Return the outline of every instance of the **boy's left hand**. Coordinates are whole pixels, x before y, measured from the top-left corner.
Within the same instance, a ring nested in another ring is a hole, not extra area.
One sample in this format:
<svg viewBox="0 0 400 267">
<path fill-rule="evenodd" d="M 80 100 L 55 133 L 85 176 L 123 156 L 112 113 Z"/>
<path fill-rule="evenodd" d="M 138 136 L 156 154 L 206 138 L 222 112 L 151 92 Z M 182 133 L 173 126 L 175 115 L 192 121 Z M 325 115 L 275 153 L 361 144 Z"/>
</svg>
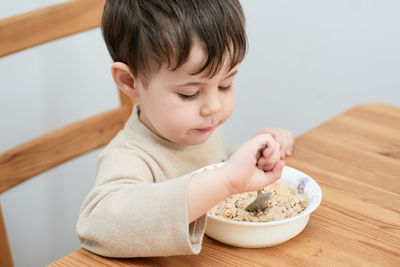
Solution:
<svg viewBox="0 0 400 267">
<path fill-rule="evenodd" d="M 280 147 L 281 154 L 281 158 L 284 158 L 291 155 L 294 143 L 294 138 L 293 134 L 289 131 L 284 129 L 276 128 L 264 128 L 258 133 L 268 133 L 272 135 L 275 140 L 279 143 Z"/>
</svg>

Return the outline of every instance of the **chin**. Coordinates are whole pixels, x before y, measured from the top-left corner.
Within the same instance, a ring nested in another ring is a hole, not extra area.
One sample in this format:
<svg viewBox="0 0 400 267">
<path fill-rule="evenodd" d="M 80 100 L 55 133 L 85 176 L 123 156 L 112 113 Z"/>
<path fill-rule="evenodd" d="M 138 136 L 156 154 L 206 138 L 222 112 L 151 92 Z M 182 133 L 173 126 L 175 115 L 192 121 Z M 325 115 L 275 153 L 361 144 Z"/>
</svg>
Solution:
<svg viewBox="0 0 400 267">
<path fill-rule="evenodd" d="M 208 139 L 211 135 L 211 132 L 210 134 L 203 136 L 198 136 L 186 139 L 179 143 L 184 145 L 191 146 L 199 145 L 207 141 Z"/>
<path fill-rule="evenodd" d="M 188 146 L 192 146 L 199 145 L 205 142 L 205 140 L 206 142 L 208 138 L 204 140 L 186 140 L 182 142 L 180 142 L 180 144 Z"/>
</svg>

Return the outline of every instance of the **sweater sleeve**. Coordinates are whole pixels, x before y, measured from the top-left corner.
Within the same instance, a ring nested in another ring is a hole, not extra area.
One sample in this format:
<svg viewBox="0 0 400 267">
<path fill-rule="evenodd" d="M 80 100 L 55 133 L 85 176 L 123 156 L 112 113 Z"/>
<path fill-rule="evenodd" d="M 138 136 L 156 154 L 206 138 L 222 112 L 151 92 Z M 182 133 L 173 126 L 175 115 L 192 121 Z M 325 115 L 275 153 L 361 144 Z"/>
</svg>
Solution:
<svg viewBox="0 0 400 267">
<path fill-rule="evenodd" d="M 228 157 L 232 156 L 233 153 L 238 149 L 240 145 L 235 145 L 227 147 L 227 151 Z"/>
<path fill-rule="evenodd" d="M 83 247 L 88 250 L 100 255 L 114 257 L 137 257 L 199 254 L 205 227 L 205 214 L 189 225 L 187 210 L 187 190 L 192 174 L 188 174 L 159 183 L 154 183 L 153 170 L 146 161 L 131 151 L 114 150 L 100 156 L 98 166 L 96 184 L 87 197 L 82 206 L 77 223 L 77 232 Z"/>
</svg>

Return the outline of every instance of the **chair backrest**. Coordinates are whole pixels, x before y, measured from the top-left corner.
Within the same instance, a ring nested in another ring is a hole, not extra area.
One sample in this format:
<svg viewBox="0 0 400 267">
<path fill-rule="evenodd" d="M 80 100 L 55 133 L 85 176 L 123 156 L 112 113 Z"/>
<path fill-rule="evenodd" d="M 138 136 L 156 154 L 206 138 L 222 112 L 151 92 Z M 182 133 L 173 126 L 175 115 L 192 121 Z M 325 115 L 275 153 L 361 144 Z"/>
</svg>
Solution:
<svg viewBox="0 0 400 267">
<path fill-rule="evenodd" d="M 0 194 L 19 184 L 39 174 L 64 162 L 84 154 L 107 144 L 122 128 L 130 114 L 134 101 L 120 93 L 121 105 L 112 110 L 80 121 L 35 138 L 25 143 L 0 153 Z M 98 27 L 99 28 L 105 0 L 80 0 L 66 2 L 8 18 L 0 20 L 0 58 L 47 42 Z M 9 266 L 13 265 L 4 222 L 0 206 L 0 266 Z"/>
</svg>

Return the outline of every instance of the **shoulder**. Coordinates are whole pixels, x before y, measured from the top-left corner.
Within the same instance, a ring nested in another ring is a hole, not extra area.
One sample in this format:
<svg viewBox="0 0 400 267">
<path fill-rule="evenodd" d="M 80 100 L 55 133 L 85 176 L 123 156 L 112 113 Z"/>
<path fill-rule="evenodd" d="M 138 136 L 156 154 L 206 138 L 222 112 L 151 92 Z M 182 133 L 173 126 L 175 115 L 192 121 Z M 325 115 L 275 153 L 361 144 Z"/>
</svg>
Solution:
<svg viewBox="0 0 400 267">
<path fill-rule="evenodd" d="M 106 146 L 99 156 L 97 162 L 97 183 L 100 183 L 110 179 L 130 179 L 131 181 L 142 182 L 153 182 L 154 180 L 152 169 L 156 163 L 154 161 L 148 154 L 125 140 L 122 136 L 123 133 L 119 133 L 122 135 L 116 137 L 110 144 Z"/>
</svg>

